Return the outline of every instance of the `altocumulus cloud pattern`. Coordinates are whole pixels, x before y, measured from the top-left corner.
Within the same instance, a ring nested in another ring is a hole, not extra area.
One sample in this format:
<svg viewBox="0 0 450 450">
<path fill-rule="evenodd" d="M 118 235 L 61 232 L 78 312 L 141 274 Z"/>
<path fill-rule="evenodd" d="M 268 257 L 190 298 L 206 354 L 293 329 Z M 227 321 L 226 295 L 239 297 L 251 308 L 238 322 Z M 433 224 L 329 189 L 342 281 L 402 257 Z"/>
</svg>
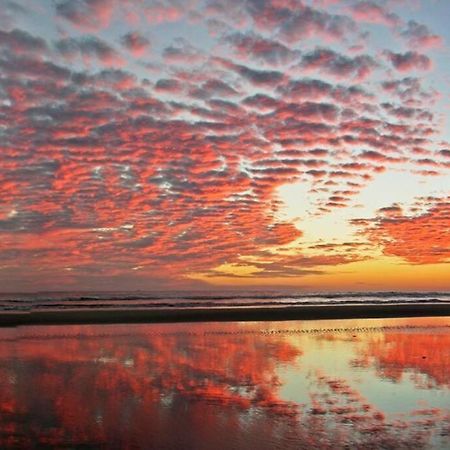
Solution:
<svg viewBox="0 0 450 450">
<path fill-rule="evenodd" d="M 449 85 L 448 32 L 442 20 L 447 2 L 410 1 L 190 0 L 53 0 L 38 1 L 0 0 L 0 283 L 7 290 L 86 287 L 93 288 L 157 288 L 214 285 L 289 284 L 314 288 L 330 286 L 345 288 L 345 281 L 337 281 L 337 273 L 351 273 L 371 289 L 370 269 L 377 263 L 396 268 L 403 274 L 423 273 L 422 280 L 445 283 L 445 265 L 449 257 Z M 333 223 L 338 223 L 339 236 L 333 235 Z"/>
</svg>

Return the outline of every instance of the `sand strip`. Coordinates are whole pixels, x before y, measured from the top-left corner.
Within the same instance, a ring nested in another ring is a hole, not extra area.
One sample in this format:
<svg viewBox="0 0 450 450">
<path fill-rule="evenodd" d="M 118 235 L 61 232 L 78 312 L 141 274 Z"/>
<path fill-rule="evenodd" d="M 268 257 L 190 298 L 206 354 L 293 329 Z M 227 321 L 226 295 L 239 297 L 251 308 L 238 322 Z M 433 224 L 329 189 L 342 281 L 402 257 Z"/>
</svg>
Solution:
<svg viewBox="0 0 450 450">
<path fill-rule="evenodd" d="M 72 310 L 16 312 L 6 312 L 0 313 L 0 326 L 10 326 L 52 324 L 80 324 L 178 322 L 213 321 L 267 321 L 290 320 L 332 319 L 365 318 L 421 317 L 432 316 L 450 316 L 450 303 L 443 303 L 407 304 L 389 304 L 391 305 L 377 304 L 315 305 L 301 305 L 297 306 L 218 308 L 207 307 L 203 308 L 181 308 L 128 309 L 90 310 L 82 309 Z"/>
</svg>

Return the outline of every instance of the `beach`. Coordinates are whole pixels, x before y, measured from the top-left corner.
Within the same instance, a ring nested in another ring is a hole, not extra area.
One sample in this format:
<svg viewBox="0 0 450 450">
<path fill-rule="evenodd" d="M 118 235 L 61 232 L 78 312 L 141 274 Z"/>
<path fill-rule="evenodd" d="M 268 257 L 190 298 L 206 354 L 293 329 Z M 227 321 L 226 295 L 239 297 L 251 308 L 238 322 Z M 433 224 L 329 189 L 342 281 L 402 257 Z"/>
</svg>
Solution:
<svg viewBox="0 0 450 450">
<path fill-rule="evenodd" d="M 37 324 L 128 323 L 163 322 L 229 321 L 257 321 L 335 319 L 364 318 L 412 317 L 441 316 L 450 316 L 450 302 L 431 302 L 413 303 L 384 304 L 359 303 L 307 305 L 287 306 L 283 305 L 275 306 L 229 307 L 197 307 L 183 308 L 179 307 L 137 308 L 131 309 L 126 307 L 105 309 L 85 308 L 72 309 L 17 311 L 6 311 L 0 314 L 0 326 L 13 326 Z"/>
<path fill-rule="evenodd" d="M 232 449 L 389 448 L 446 449 L 450 433 L 450 317 L 397 318 L 222 322 L 31 325 L 0 328 L 0 445 L 3 449 L 45 447 L 175 449 L 179 448 L 206 449 L 217 448 Z"/>
<path fill-rule="evenodd" d="M 0 448 L 28 448 L 34 445 L 50 447 L 173 449 L 272 449 L 391 448 L 446 449 L 450 433 L 450 304 L 447 294 L 369 294 L 364 297 L 353 294 L 313 295 L 199 295 L 195 293 L 160 295 L 59 294 L 5 296 L 0 299 L 0 416 Z"/>
</svg>

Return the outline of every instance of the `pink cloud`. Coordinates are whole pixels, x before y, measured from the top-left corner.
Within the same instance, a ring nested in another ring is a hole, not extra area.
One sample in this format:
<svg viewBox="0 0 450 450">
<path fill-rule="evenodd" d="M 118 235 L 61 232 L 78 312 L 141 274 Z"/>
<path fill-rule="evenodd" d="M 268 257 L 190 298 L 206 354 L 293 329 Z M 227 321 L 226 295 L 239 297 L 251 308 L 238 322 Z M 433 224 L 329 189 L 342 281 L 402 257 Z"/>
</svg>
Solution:
<svg viewBox="0 0 450 450">
<path fill-rule="evenodd" d="M 125 62 L 119 53 L 107 43 L 98 37 L 86 35 L 80 38 L 65 38 L 56 42 L 56 48 L 64 57 L 71 58 L 81 57 L 88 65 L 92 59 L 96 60 L 107 66 L 123 66 Z"/>
<path fill-rule="evenodd" d="M 371 23 L 386 25 L 392 27 L 398 26 L 401 21 L 399 17 L 395 13 L 390 13 L 383 7 L 376 3 L 372 1 L 360 1 L 351 7 L 350 11 L 353 17 L 357 21 L 361 21 Z"/>
<path fill-rule="evenodd" d="M 153 23 L 174 22 L 180 19 L 184 14 L 185 9 L 181 6 L 179 7 L 172 5 L 164 5 L 163 3 L 159 3 L 145 8 L 144 13 L 149 23 Z"/>
<path fill-rule="evenodd" d="M 406 28 L 399 34 L 406 39 L 410 48 L 415 49 L 440 48 L 443 44 L 443 40 L 441 36 L 434 34 L 430 31 L 426 25 L 420 24 L 413 20 L 410 20 L 407 24 Z"/>
<path fill-rule="evenodd" d="M 129 32 L 121 37 L 121 44 L 127 49 L 136 57 L 141 57 L 149 51 L 150 47 L 150 41 L 146 37 L 142 35 L 137 32 Z"/>
<path fill-rule="evenodd" d="M 414 70 L 419 70 L 426 71 L 432 69 L 432 63 L 429 57 L 423 54 L 413 51 L 409 51 L 405 53 L 397 53 L 390 51 L 385 51 L 384 54 L 385 56 L 397 70 L 402 72 L 406 72 Z"/>
<path fill-rule="evenodd" d="M 99 28 L 106 28 L 110 24 L 116 4 L 116 0 L 64 0 L 56 4 L 56 14 L 68 21 L 77 27 L 81 29 L 93 31 Z"/>
<path fill-rule="evenodd" d="M 224 39 L 227 44 L 230 45 L 236 54 L 240 59 L 249 60 L 253 59 L 265 62 L 274 65 L 291 63 L 300 56 L 300 52 L 297 50 L 293 50 L 281 43 L 275 40 L 269 39 L 250 33 L 246 34 L 242 33 L 236 33 L 229 35 Z"/>
<path fill-rule="evenodd" d="M 343 78 L 353 77 L 361 81 L 368 77 L 378 65 L 372 57 L 367 55 L 362 55 L 354 57 L 348 57 L 327 48 L 315 48 L 317 49 L 303 55 L 300 65 L 302 69 L 310 70 L 313 69 L 334 75 L 339 78 Z"/>
<path fill-rule="evenodd" d="M 296 1 L 215 1 L 205 13 L 197 3 L 195 21 L 174 29 L 181 39 L 156 34 L 152 52 L 140 22 L 126 35 L 117 35 L 111 21 L 131 9 L 144 18 L 142 3 L 99 0 L 57 1 L 58 25 L 63 37 L 50 46 L 35 31 L 14 30 L 1 33 L 0 166 L 0 204 L 8 206 L 0 211 L 0 257 L 22 274 L 20 267 L 30 267 L 29 283 L 37 282 L 40 267 L 74 283 L 84 279 L 117 280 L 132 279 L 142 286 L 162 274 L 180 286 L 193 271 L 210 276 L 222 263 L 242 264 L 241 258 L 264 254 L 268 266 L 260 268 L 262 277 L 302 277 L 306 271 L 290 266 L 295 260 L 267 254 L 265 247 L 292 244 L 303 235 L 293 222 L 278 219 L 279 187 L 292 183 L 306 183 L 318 214 L 326 214 L 334 208 L 351 208 L 354 195 L 367 185 L 376 172 L 400 165 L 430 176 L 442 173 L 448 166 L 447 143 L 435 143 L 440 129 L 433 103 L 437 92 L 426 88 L 428 72 L 410 78 L 400 72 L 431 67 L 429 57 L 416 52 L 398 53 L 394 47 L 384 55 L 396 71 L 375 62 L 374 48 L 367 44 L 364 54 L 344 53 L 349 40 L 362 35 L 364 25 L 347 16 L 331 13 L 340 7 L 319 10 Z M 313 265 L 344 264 L 355 258 L 306 258 L 300 253 L 295 258 L 318 275 L 325 269 Z M 160 3 L 179 12 L 156 14 L 154 21 L 179 20 L 184 2 L 175 1 Z M 201 41 L 212 16 L 223 25 L 217 34 Z M 123 58 L 117 47 L 119 43 L 127 50 L 146 61 Z M 99 35 L 83 34 L 87 26 L 92 32 L 95 21 Z M 316 48 L 317 39 L 327 40 L 327 47 Z M 232 21 L 236 14 L 243 16 L 239 24 Z M 242 27 L 246 23 L 254 32 Z"/>
</svg>

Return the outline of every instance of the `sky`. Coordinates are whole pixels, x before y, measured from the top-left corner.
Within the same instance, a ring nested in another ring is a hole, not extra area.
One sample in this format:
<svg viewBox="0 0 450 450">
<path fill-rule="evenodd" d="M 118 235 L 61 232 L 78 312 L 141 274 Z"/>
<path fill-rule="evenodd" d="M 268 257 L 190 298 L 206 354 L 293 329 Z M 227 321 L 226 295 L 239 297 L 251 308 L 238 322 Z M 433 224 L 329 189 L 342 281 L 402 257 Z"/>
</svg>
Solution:
<svg viewBox="0 0 450 450">
<path fill-rule="evenodd" d="M 0 0 L 0 291 L 9 292 L 60 290 L 294 289 L 300 291 L 450 290 L 450 7 L 446 0 Z"/>
</svg>

